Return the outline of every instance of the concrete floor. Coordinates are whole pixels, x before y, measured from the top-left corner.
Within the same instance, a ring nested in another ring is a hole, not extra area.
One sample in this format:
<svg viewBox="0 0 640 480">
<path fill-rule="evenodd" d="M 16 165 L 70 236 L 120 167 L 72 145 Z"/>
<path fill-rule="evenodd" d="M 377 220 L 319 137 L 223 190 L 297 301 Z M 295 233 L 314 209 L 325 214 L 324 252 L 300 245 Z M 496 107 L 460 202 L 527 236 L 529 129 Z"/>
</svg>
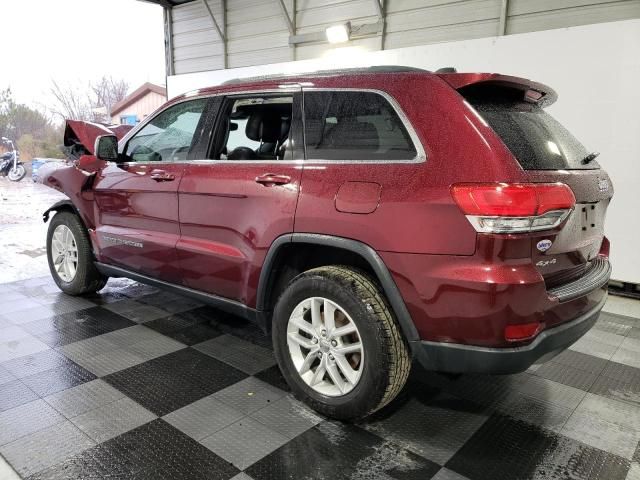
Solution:
<svg viewBox="0 0 640 480">
<path fill-rule="evenodd" d="M 54 191 L 27 181 L 16 184 L 0 180 L 2 207 L 0 216 L 0 374 L 0 436 L 0 452 L 25 478 L 52 478 L 154 478 L 197 475 L 228 479 L 307 478 L 376 478 L 456 480 L 493 480 L 501 478 L 640 480 L 640 301 L 610 296 L 598 324 L 567 352 L 522 374 L 498 377 L 471 375 L 453 379 L 415 369 L 403 394 L 379 415 L 353 426 L 320 418 L 290 397 L 274 363 L 268 339 L 250 325 L 193 302 L 124 280 L 112 280 L 100 294 L 87 299 L 71 299 L 58 293 L 48 274 L 44 248 L 46 229 L 40 213 L 61 196 Z M 0 456 L 0 479 L 20 478 Z M 146 456 L 147 447 L 160 453 Z"/>
</svg>

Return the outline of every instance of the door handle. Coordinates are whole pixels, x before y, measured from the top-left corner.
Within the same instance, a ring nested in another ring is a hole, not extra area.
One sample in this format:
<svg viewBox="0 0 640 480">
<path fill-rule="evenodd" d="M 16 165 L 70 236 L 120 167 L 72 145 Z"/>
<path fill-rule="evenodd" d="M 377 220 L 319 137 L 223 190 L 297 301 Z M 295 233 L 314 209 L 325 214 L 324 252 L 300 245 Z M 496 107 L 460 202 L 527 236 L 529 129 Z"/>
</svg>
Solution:
<svg viewBox="0 0 640 480">
<path fill-rule="evenodd" d="M 255 181 L 266 186 L 283 185 L 287 184 L 291 182 L 291 178 L 288 176 L 268 173 L 258 176 Z"/>
<path fill-rule="evenodd" d="M 155 171 L 150 174 L 151 179 L 157 181 L 155 182 L 171 181 L 175 180 L 175 175 L 162 171 Z"/>
</svg>

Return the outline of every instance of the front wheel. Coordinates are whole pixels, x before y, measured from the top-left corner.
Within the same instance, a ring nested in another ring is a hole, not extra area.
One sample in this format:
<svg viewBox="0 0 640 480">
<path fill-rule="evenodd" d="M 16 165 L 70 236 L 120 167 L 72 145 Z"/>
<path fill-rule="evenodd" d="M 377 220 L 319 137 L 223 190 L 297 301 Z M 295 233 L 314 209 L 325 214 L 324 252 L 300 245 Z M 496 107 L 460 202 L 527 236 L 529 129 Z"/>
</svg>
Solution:
<svg viewBox="0 0 640 480">
<path fill-rule="evenodd" d="M 47 254 L 50 271 L 55 282 L 63 292 L 72 295 L 79 295 L 97 292 L 104 287 L 108 279 L 99 272 L 95 266 L 90 242 L 85 228 L 78 216 L 70 212 L 65 211 L 55 214 L 49 225 L 47 236 Z"/>
<path fill-rule="evenodd" d="M 367 275 L 350 267 L 328 266 L 310 270 L 299 275 L 290 283 L 276 304 L 273 320 L 273 340 L 275 353 L 282 373 L 295 395 L 324 415 L 341 420 L 355 420 L 365 417 L 386 405 L 400 392 L 409 374 L 411 363 L 408 347 L 388 305 L 379 289 Z"/>
<path fill-rule="evenodd" d="M 23 179 L 26 175 L 26 170 L 23 164 L 19 164 L 14 167 L 16 168 L 11 168 L 8 173 L 8 177 L 10 181 L 18 182 L 19 181 Z"/>
</svg>

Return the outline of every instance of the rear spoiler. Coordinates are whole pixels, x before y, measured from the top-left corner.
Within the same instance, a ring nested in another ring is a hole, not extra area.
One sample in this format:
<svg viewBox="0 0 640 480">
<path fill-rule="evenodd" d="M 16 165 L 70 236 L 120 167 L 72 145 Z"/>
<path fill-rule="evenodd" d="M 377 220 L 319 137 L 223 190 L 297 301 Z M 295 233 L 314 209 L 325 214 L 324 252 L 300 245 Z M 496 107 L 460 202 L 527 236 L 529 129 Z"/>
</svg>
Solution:
<svg viewBox="0 0 640 480">
<path fill-rule="evenodd" d="M 522 91 L 524 96 L 524 100 L 546 107 L 557 100 L 557 94 L 550 86 L 524 78 L 493 73 L 441 73 L 437 75 L 459 92 L 469 88 L 477 86 L 502 87 L 509 89 Z"/>
</svg>

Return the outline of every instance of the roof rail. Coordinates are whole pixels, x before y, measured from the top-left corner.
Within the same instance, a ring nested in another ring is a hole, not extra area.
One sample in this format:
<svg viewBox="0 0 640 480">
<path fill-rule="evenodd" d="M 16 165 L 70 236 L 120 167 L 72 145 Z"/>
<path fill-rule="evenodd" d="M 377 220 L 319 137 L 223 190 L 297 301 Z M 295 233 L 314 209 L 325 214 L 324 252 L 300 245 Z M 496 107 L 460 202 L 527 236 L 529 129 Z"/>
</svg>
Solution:
<svg viewBox="0 0 640 480">
<path fill-rule="evenodd" d="M 222 83 L 222 85 L 229 85 L 254 82 L 259 81 L 270 81 L 285 80 L 298 77 L 317 76 L 361 75 L 383 73 L 431 73 L 427 70 L 413 67 L 386 65 L 376 66 L 357 68 L 350 68 L 313 71 L 269 75 L 230 79 Z"/>
</svg>

